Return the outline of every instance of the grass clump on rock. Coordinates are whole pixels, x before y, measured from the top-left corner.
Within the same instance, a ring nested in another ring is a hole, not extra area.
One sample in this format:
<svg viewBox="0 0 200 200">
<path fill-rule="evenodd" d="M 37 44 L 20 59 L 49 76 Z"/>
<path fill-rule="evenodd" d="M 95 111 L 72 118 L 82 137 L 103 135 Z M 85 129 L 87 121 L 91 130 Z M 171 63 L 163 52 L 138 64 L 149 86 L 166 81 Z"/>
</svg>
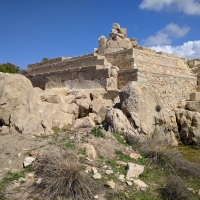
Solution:
<svg viewBox="0 0 200 200">
<path fill-rule="evenodd" d="M 105 134 L 98 128 L 94 127 L 96 128 L 94 128 L 91 130 L 91 134 L 95 136 L 96 137 L 100 137 L 105 138 Z"/>
<path fill-rule="evenodd" d="M 42 182 L 36 186 L 36 191 L 40 193 L 44 199 L 53 200 L 57 198 L 60 198 L 76 200 L 89 200 L 93 198 L 92 192 L 91 188 L 94 187 L 92 180 L 84 174 L 82 172 L 82 167 L 78 161 L 77 155 L 73 152 L 68 150 L 66 151 L 62 149 L 57 148 L 53 148 L 52 150 L 45 153 L 41 159 L 36 162 L 34 166 L 36 173 L 38 177 L 42 178 Z"/>
</svg>

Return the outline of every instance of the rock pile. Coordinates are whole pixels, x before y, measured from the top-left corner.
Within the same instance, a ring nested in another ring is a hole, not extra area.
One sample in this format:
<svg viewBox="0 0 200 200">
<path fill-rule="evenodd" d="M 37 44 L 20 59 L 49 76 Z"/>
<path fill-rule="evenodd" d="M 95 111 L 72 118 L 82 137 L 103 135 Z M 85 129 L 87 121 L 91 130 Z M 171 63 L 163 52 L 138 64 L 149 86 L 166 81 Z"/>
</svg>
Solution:
<svg viewBox="0 0 200 200">
<path fill-rule="evenodd" d="M 125 49 L 128 49 L 139 46 L 138 45 L 137 40 L 136 38 L 126 38 L 126 29 L 124 28 L 120 28 L 120 25 L 116 23 L 115 22 L 112 26 L 112 27 L 111 31 L 109 35 L 109 40 L 108 38 L 107 40 L 105 36 L 101 36 L 98 41 L 98 54 L 101 55 L 102 55 L 113 52 Z"/>
</svg>

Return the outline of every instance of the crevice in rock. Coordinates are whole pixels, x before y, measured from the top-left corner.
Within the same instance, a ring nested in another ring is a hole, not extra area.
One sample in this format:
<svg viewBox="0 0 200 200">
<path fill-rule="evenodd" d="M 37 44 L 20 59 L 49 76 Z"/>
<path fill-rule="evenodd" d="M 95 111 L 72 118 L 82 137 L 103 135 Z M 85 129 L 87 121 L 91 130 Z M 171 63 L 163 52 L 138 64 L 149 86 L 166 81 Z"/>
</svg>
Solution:
<svg viewBox="0 0 200 200">
<path fill-rule="evenodd" d="M 0 125 L 1 127 L 4 126 L 4 123 L 2 119 L 0 119 Z"/>
</svg>

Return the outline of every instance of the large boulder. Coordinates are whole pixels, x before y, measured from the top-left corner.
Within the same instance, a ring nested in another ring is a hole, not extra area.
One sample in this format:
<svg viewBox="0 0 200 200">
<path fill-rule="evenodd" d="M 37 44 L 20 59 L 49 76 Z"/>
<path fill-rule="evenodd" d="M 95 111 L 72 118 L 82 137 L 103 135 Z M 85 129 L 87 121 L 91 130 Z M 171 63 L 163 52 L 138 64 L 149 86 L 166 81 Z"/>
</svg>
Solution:
<svg viewBox="0 0 200 200">
<path fill-rule="evenodd" d="M 177 118 L 177 122 L 179 126 L 180 133 L 180 137 L 183 142 L 189 144 L 193 144 L 200 136 L 200 113 L 198 112 L 190 111 L 182 109 L 175 109 L 176 116 Z"/>
<path fill-rule="evenodd" d="M 108 121 L 109 128 L 111 131 L 118 132 L 118 133 L 122 132 L 126 134 L 137 135 L 137 131 L 132 127 L 129 121 L 125 115 L 124 115 L 122 111 L 116 108 L 111 108 L 107 110 L 106 119 L 107 123 Z"/>
<path fill-rule="evenodd" d="M 44 91 L 38 88 L 33 88 L 31 82 L 25 77 L 21 75 L 17 74 L 12 74 L 0 73 L 0 116 L 1 124 L 9 127 L 11 133 L 33 134 L 36 135 L 48 135 L 53 133 L 52 128 L 53 126 L 57 126 L 60 128 L 68 124 L 72 125 L 73 121 L 78 115 L 78 107 L 76 104 L 72 104 L 70 107 L 69 104 L 66 104 L 58 99 L 64 99 L 61 97 L 67 94 L 65 90 L 53 89 L 55 91 Z M 55 99 L 53 95 L 58 95 Z"/>
<path fill-rule="evenodd" d="M 132 121 L 133 126 L 137 129 L 139 133 L 144 133 L 142 134 L 148 135 L 154 132 L 155 128 L 161 132 L 165 133 L 171 131 L 169 130 L 177 131 L 177 126 L 175 118 L 175 113 L 173 112 L 166 112 L 166 111 L 159 96 L 149 87 L 145 87 L 145 86 L 139 83 L 135 82 L 130 82 L 120 91 L 119 95 L 120 97 L 121 109 L 126 116 Z"/>
</svg>

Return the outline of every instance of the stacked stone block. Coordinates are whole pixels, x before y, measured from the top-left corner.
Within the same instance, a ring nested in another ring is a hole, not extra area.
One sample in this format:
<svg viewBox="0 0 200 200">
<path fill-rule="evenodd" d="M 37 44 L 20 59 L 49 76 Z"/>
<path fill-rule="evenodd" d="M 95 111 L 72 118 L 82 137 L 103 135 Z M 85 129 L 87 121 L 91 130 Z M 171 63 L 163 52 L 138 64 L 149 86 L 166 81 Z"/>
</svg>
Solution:
<svg viewBox="0 0 200 200">
<path fill-rule="evenodd" d="M 107 40 L 105 36 L 101 36 L 98 41 L 98 53 L 99 55 L 103 55 L 118 51 L 126 49 L 130 49 L 134 47 L 137 47 L 138 45 L 136 38 L 132 38 L 130 39 L 125 37 L 127 36 L 126 29 L 124 28 L 120 28 L 120 25 L 116 23 L 115 22 L 112 26 L 112 28 L 108 38 Z"/>
<path fill-rule="evenodd" d="M 145 86 L 150 87 L 159 95 L 162 100 L 165 107 L 171 109 L 183 99 L 188 100 L 190 97 L 190 93 L 195 92 L 197 83 L 200 87 L 200 59 L 190 60 L 173 55 L 161 52 L 157 52 L 151 49 L 139 46 L 135 38 L 130 39 L 126 38 L 127 34 L 126 29 L 121 28 L 119 24 L 113 24 L 108 40 L 105 36 L 101 36 L 98 41 L 98 48 L 94 53 L 72 58 L 62 57 L 52 59 L 48 61 L 36 63 L 28 65 L 28 70 L 22 72 L 23 75 L 30 79 L 34 87 L 39 87 L 43 89 L 50 87 L 88 88 L 104 88 L 107 90 L 115 90 L 120 89 L 125 86 L 128 82 L 135 81 L 139 82 Z"/>
</svg>

